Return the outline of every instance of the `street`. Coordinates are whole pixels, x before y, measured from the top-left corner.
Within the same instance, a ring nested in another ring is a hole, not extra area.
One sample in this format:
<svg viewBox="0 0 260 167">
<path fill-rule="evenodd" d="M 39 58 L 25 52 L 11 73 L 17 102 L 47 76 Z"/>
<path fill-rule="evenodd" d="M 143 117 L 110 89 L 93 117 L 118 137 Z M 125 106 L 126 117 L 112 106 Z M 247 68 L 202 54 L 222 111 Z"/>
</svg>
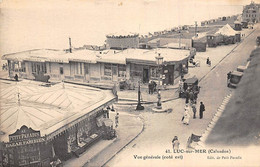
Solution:
<svg viewBox="0 0 260 167">
<path fill-rule="evenodd" d="M 184 125 L 181 121 L 185 104 L 185 99 L 179 99 L 163 103 L 166 108 L 171 108 L 174 110 L 170 113 L 156 113 L 149 111 L 148 107 L 153 107 L 154 105 L 145 106 L 146 110 L 140 112 L 134 111 L 130 113 L 138 115 L 144 119 L 144 130 L 141 135 L 137 138 L 105 165 L 106 166 L 159 166 L 169 165 L 169 162 L 180 162 L 179 165 L 183 163 L 183 161 L 177 160 L 160 161 L 150 160 L 136 160 L 133 155 L 140 155 L 144 156 L 149 155 L 160 155 L 164 154 L 166 149 L 172 149 L 171 142 L 174 136 L 179 136 L 180 148 L 185 149 L 188 138 L 192 134 L 201 135 L 206 128 L 212 117 L 219 106 L 222 102 L 225 96 L 226 96 L 236 90 L 234 89 L 228 88 L 226 83 L 227 79 L 227 72 L 234 70 L 240 65 L 245 65 L 251 52 L 255 47 L 255 40 L 256 36 L 260 35 L 260 27 L 258 23 L 255 27 L 256 30 L 250 35 L 227 56 L 208 73 L 202 79 L 199 84 L 202 87 L 199 95 L 198 102 L 203 101 L 206 109 L 203 119 L 198 119 L 198 111 L 197 114 L 197 119 L 191 119 L 189 125 Z M 197 104 L 197 112 L 199 109 L 199 104 Z M 217 55 L 209 55 L 212 56 L 219 56 Z M 191 72 L 194 69 L 190 69 Z M 220 52 L 219 54 L 224 54 Z"/>
</svg>

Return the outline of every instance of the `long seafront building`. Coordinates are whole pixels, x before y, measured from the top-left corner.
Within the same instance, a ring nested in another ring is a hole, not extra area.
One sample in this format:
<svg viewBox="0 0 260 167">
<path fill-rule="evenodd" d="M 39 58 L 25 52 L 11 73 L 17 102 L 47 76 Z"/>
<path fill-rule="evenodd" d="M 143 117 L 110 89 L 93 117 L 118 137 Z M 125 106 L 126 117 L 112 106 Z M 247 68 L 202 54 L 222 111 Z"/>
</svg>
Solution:
<svg viewBox="0 0 260 167">
<path fill-rule="evenodd" d="M 189 50 L 175 49 L 160 48 L 148 50 L 149 49 L 137 49 L 129 48 L 131 49 L 119 50 L 110 49 L 101 51 L 85 50 L 87 49 L 79 50 L 75 50 L 71 52 L 59 51 L 60 50 L 40 49 L 8 54 L 4 55 L 2 58 L 8 61 L 9 76 L 12 77 L 17 74 L 22 78 L 31 79 L 35 79 L 37 75 L 49 75 L 51 80 L 64 80 L 86 82 L 117 82 L 122 80 L 141 81 L 145 83 L 158 78 L 158 67 L 155 57 L 159 55 L 163 57 L 164 62 L 162 68 L 161 73 L 165 78 L 163 81 L 164 84 L 173 84 L 175 78 L 188 71 L 188 61 L 190 57 L 195 55 L 196 53 L 194 49 Z"/>
<path fill-rule="evenodd" d="M 94 88 L 64 83 L 60 83 L 47 87 L 38 82 L 26 80 L 20 82 L 8 81 L 1 81 L 0 94 L 1 101 L 0 110 L 0 137 L 1 141 L 0 152 L 0 166 L 12 166 L 10 167 L 22 166 L 26 167 L 50 166 L 53 157 L 55 156 L 62 160 L 65 160 L 76 154 L 80 154 L 105 136 L 107 132 L 104 125 L 113 122 L 107 116 L 107 106 L 112 105 L 117 99 L 111 90 L 102 90 Z M 113 125 L 108 125 L 112 128 Z"/>
</svg>

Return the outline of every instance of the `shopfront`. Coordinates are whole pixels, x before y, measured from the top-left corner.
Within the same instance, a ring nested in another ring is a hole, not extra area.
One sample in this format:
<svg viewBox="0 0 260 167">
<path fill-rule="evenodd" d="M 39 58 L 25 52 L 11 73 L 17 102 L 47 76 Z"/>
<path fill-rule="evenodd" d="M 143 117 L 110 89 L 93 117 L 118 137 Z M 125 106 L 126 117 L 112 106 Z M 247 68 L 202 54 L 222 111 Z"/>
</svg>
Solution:
<svg viewBox="0 0 260 167">
<path fill-rule="evenodd" d="M 100 109 L 89 114 L 85 116 L 80 120 L 76 121 L 77 123 L 73 122 L 68 125 L 69 128 L 64 129 L 64 131 L 60 130 L 59 134 L 57 136 L 51 137 L 52 135 L 51 134 L 48 138 L 53 148 L 54 152 L 54 154 L 62 160 L 66 160 L 70 158 L 71 156 L 75 155 L 77 156 L 84 152 L 84 151 L 103 138 L 105 133 L 106 133 L 102 127 L 103 125 L 103 120 L 107 115 L 107 111 L 100 108 Z"/>
<path fill-rule="evenodd" d="M 46 142 L 46 138 L 45 137 L 41 137 L 40 132 L 41 131 L 36 131 L 24 125 L 14 133 L 10 135 L 9 136 L 9 142 L 8 142 L 4 144 L 3 157 L 3 163 L 12 167 L 20 166 L 29 167 L 38 167 L 42 166 L 42 162 L 47 161 L 45 160 L 49 161 L 46 163 L 49 163 L 50 148 Z"/>
</svg>

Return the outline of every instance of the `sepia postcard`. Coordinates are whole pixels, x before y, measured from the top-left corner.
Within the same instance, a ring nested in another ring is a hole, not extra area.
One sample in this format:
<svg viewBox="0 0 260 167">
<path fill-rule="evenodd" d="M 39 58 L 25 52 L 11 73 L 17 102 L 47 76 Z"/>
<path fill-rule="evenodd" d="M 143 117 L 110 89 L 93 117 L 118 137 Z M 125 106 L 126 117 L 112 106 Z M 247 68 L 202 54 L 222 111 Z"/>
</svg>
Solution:
<svg viewBox="0 0 260 167">
<path fill-rule="evenodd" d="M 159 167 L 260 167 L 260 162 L 260 41 L 260 0 L 104 0 L 0 0 L 0 157 L 0 167 Z"/>
</svg>

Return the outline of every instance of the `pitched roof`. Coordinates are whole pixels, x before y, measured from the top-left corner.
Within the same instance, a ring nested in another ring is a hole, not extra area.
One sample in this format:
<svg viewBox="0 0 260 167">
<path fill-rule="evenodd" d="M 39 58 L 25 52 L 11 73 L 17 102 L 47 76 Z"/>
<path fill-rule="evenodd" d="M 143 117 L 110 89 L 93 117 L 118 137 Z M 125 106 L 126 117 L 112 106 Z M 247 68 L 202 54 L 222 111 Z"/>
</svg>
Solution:
<svg viewBox="0 0 260 167">
<path fill-rule="evenodd" d="M 30 127 L 36 130 L 40 130 L 42 135 L 49 135 L 63 127 L 67 127 L 70 123 L 74 122 L 83 116 L 104 104 L 109 102 L 115 98 L 111 91 L 107 90 L 102 90 L 85 86 L 81 86 L 69 84 L 57 84 L 52 87 L 48 88 L 40 86 L 38 82 L 34 84 L 23 83 L 23 81 L 19 82 L 19 84 L 6 81 L 0 81 L 0 96 L 1 100 L 0 111 L 0 137 L 1 141 L 8 141 L 8 135 L 13 133 L 23 125 Z M 18 99 L 18 90 L 21 92 Z M 9 90 L 12 93 L 8 93 Z"/>
<path fill-rule="evenodd" d="M 226 24 L 226 25 L 219 29 L 215 34 L 220 34 L 228 36 L 233 36 L 237 34 L 239 32 L 237 32 L 228 24 Z"/>
</svg>

